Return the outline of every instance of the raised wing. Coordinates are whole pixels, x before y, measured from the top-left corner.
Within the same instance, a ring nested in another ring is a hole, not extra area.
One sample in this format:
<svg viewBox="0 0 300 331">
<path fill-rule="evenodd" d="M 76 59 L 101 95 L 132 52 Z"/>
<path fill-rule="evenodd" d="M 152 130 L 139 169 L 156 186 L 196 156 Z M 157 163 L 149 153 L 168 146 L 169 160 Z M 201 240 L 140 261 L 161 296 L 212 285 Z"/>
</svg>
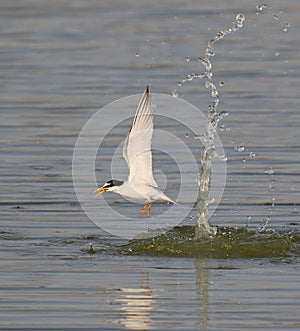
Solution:
<svg viewBox="0 0 300 331">
<path fill-rule="evenodd" d="M 153 132 L 153 109 L 151 103 L 149 92 L 149 87 L 147 86 L 140 101 L 134 118 L 131 130 L 129 132 L 127 137 L 124 142 L 123 149 L 123 156 L 128 165 L 129 171 L 129 175 L 128 180 L 133 183 L 150 185 L 154 187 L 158 186 L 153 177 L 152 170 L 152 155 L 151 148 Z"/>
</svg>

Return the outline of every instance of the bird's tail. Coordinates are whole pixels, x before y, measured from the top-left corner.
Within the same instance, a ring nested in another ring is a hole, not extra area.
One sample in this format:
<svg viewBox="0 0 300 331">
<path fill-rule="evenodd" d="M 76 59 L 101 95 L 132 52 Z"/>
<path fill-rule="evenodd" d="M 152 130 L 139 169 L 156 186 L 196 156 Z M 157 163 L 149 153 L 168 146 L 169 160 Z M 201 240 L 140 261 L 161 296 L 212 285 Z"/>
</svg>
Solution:
<svg viewBox="0 0 300 331">
<path fill-rule="evenodd" d="M 162 193 L 159 199 L 157 200 L 165 201 L 176 205 L 177 206 L 182 207 L 180 208 L 184 208 L 183 206 L 179 204 L 175 201 L 173 200 L 163 193 Z"/>
</svg>

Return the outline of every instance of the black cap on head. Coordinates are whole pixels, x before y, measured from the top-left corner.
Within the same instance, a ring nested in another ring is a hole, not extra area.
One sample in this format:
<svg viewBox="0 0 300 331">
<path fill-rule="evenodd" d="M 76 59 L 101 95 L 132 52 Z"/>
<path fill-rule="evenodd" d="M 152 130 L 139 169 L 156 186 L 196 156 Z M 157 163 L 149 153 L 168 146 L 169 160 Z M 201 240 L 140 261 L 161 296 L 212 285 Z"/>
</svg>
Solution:
<svg viewBox="0 0 300 331">
<path fill-rule="evenodd" d="M 104 188 L 108 188 L 116 186 L 121 186 L 123 183 L 123 181 L 120 181 L 118 180 L 113 179 L 108 181 L 103 185 Z"/>
</svg>

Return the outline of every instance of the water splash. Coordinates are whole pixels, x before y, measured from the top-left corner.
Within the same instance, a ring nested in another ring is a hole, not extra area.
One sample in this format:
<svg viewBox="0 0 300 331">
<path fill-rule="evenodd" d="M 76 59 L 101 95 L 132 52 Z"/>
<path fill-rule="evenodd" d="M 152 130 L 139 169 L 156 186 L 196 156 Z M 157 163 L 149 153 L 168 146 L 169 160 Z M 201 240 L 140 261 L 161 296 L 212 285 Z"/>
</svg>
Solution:
<svg viewBox="0 0 300 331">
<path fill-rule="evenodd" d="M 125 239 L 105 234 L 95 234 L 93 231 L 91 234 L 72 236 L 60 236 L 43 239 L 37 241 L 37 237 L 25 237 L 21 234 L 16 232 L 10 232 L 0 229 L 0 240 L 6 243 L 14 241 L 17 246 L 26 245 L 23 247 L 35 247 L 40 249 L 41 254 L 63 260 L 93 259 L 102 258 L 103 255 L 109 256 L 126 255 L 145 255 L 165 257 L 178 257 L 191 258 L 195 257 L 223 259 L 237 259 L 244 258 L 248 259 L 267 258 L 274 262 L 283 261 L 286 263 L 293 263 L 300 258 L 300 236 L 299 223 L 291 223 L 289 227 L 273 229 L 267 227 L 268 219 L 263 223 L 258 229 L 254 230 L 247 227 L 218 227 L 216 235 L 209 238 L 195 239 L 193 226 L 179 226 L 171 229 L 154 237 L 128 241 Z"/>
<path fill-rule="evenodd" d="M 213 98 L 213 102 L 208 106 L 208 121 L 204 138 L 204 148 L 201 159 L 202 168 L 198 176 L 199 190 L 199 194 L 197 200 L 197 224 L 195 234 L 196 239 L 205 237 L 214 236 L 216 233 L 216 228 L 210 225 L 208 218 L 209 202 L 209 186 L 211 174 L 211 166 L 213 158 L 218 158 L 215 147 L 215 135 L 220 119 L 228 115 L 228 112 L 223 112 L 219 113 L 217 110 L 220 100 L 217 84 L 220 87 L 224 85 L 224 82 L 216 84 L 213 79 L 213 65 L 211 59 L 215 54 L 213 48 L 214 44 L 223 39 L 225 36 L 237 31 L 240 28 L 242 28 L 245 20 L 245 15 L 239 14 L 235 17 L 235 21 L 232 26 L 224 30 L 219 31 L 215 37 L 209 41 L 203 58 L 199 58 L 199 62 L 204 66 L 205 70 L 203 73 L 197 74 L 193 73 L 186 75 L 185 79 L 181 80 L 177 85 L 181 87 L 184 83 L 192 81 L 196 78 L 205 79 L 205 87 L 210 90 L 211 97 Z"/>
<path fill-rule="evenodd" d="M 167 232 L 156 237 L 138 240 L 132 240 L 116 249 L 118 253 L 128 255 L 145 255 L 175 257 L 197 257 L 225 259 L 248 258 L 264 258 L 283 259 L 292 261 L 300 257 L 300 233 L 297 228 L 280 230 L 265 229 L 267 225 L 267 221 L 257 230 L 251 230 L 246 227 L 218 227 L 215 235 L 210 237 L 202 238 L 199 240 L 195 240 L 194 233 L 194 227 L 189 226 L 181 227 L 176 227 Z"/>
</svg>

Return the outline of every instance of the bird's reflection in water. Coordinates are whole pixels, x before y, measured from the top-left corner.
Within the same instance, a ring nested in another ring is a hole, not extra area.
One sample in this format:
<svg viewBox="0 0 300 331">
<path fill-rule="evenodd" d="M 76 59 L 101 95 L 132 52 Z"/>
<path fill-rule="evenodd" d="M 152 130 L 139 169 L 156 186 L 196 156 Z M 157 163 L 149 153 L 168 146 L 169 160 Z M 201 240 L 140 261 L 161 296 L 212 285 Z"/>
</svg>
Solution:
<svg viewBox="0 0 300 331">
<path fill-rule="evenodd" d="M 209 321 L 210 323 L 209 308 L 209 285 L 207 265 L 207 261 L 204 259 L 198 259 L 200 260 L 196 260 L 196 285 L 200 306 L 200 320 L 199 322 L 201 331 L 202 330 L 209 330 L 210 328 Z"/>
<path fill-rule="evenodd" d="M 140 272 L 140 278 L 136 287 L 124 288 L 120 288 L 119 298 L 117 300 L 121 305 L 122 314 L 122 319 L 118 321 L 125 329 L 136 330 L 148 330 L 153 328 L 153 314 L 158 311 L 154 308 L 157 304 L 157 295 L 159 295 L 159 289 L 150 287 L 150 277 L 149 272 Z M 207 330 L 211 329 L 212 324 L 209 308 L 209 291 L 210 283 L 208 277 L 208 270 L 207 261 L 204 259 L 195 260 L 195 281 L 197 296 L 199 304 L 199 317 L 198 321 L 200 330 Z"/>
<path fill-rule="evenodd" d="M 123 304 L 121 309 L 125 312 L 124 319 L 120 322 L 126 329 L 137 330 L 149 330 L 150 328 L 151 309 L 154 302 L 152 293 L 153 291 L 150 287 L 150 280 L 148 272 L 141 272 L 140 288 L 121 288 L 122 293 L 122 297 L 120 300 Z"/>
</svg>

